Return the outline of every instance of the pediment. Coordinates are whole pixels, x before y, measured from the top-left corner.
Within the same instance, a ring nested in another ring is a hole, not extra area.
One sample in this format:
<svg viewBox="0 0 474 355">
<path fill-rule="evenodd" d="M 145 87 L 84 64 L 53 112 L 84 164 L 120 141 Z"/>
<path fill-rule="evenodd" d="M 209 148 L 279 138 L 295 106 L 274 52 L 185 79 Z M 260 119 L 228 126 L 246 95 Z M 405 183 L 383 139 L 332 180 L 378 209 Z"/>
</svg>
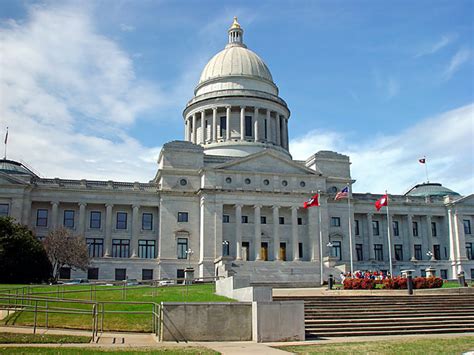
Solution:
<svg viewBox="0 0 474 355">
<path fill-rule="evenodd" d="M 29 183 L 17 177 L 1 172 L 0 173 L 0 185 L 29 185 Z"/>
<path fill-rule="evenodd" d="M 474 206 L 474 194 L 471 194 L 454 201 L 454 205 L 462 207 L 463 206 Z"/>
<path fill-rule="evenodd" d="M 281 156 L 270 151 L 265 151 L 253 154 L 234 161 L 222 164 L 215 167 L 217 169 L 236 171 L 243 171 L 282 174 L 306 174 L 315 175 L 317 172 L 297 163 L 290 159 Z"/>
</svg>

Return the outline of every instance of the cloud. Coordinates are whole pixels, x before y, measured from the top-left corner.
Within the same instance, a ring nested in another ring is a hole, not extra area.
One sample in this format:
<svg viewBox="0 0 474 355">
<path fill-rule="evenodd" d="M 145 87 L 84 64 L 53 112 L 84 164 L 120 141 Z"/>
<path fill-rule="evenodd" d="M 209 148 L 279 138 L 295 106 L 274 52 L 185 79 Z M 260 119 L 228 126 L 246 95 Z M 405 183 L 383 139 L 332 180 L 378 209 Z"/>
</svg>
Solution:
<svg viewBox="0 0 474 355">
<path fill-rule="evenodd" d="M 348 137 L 335 132 L 312 131 L 303 136 L 291 141 L 290 145 L 292 156 L 296 159 L 305 159 L 319 150 L 334 150 L 350 156 L 352 164 L 351 169 L 352 177 L 357 180 L 353 191 L 380 193 L 387 189 L 391 193 L 402 194 L 415 184 L 426 180 L 424 168 L 418 163 L 418 159 L 426 154 L 428 166 L 429 180 L 433 182 L 438 182 L 462 194 L 471 194 L 474 183 L 474 125 L 472 119 L 474 115 L 474 103 L 444 113 L 432 118 L 428 118 L 400 133 L 391 135 L 382 134 L 376 137 L 368 137 L 365 143 L 351 144 Z"/>
<path fill-rule="evenodd" d="M 131 25 L 128 25 L 123 23 L 119 25 L 121 26 L 120 27 L 121 31 L 126 32 L 131 32 L 135 31 L 135 27 Z"/>
<path fill-rule="evenodd" d="M 131 57 L 120 48 L 117 43 L 97 32 L 92 14 L 87 8 L 70 6 L 30 6 L 27 19 L 20 22 L 9 20 L 0 24 L 0 54 L 2 69 L 0 80 L 0 91 L 2 95 L 0 102 L 0 128 L 10 126 L 9 145 L 10 157 L 24 159 L 41 173 L 68 178 L 79 178 L 129 180 L 147 180 L 153 178 L 155 167 L 150 162 L 157 158 L 158 147 L 146 148 L 126 133 L 126 129 L 136 122 L 141 115 L 162 105 L 164 98 L 157 86 L 136 77 Z M 125 163 L 119 164 L 113 163 L 118 157 Z"/>
<path fill-rule="evenodd" d="M 376 88 L 386 100 L 390 100 L 398 95 L 400 91 L 400 83 L 398 79 L 392 76 L 382 76 L 378 70 L 374 68 L 373 75 Z"/>
<path fill-rule="evenodd" d="M 445 70 L 443 74 L 443 79 L 448 80 L 452 77 L 455 72 L 459 70 L 462 65 L 469 60 L 471 56 L 471 51 L 468 49 L 465 48 L 458 50 L 455 54 L 451 59 L 449 64 Z"/>
<path fill-rule="evenodd" d="M 435 53 L 439 51 L 452 43 L 457 39 L 457 35 L 451 34 L 444 34 L 437 42 L 423 48 L 415 55 L 415 58 L 421 57 L 426 55 L 430 55 Z"/>
</svg>

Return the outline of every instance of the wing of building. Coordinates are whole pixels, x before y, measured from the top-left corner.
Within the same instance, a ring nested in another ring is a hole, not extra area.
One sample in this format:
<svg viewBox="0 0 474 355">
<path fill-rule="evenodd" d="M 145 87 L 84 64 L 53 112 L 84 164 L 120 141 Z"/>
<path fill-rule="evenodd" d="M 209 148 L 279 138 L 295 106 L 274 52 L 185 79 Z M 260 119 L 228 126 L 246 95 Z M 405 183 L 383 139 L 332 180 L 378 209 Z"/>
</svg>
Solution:
<svg viewBox="0 0 474 355">
<path fill-rule="evenodd" d="M 418 184 L 403 195 L 389 195 L 389 215 L 384 209 L 377 213 L 373 204 L 382 194 L 349 193 L 350 207 L 347 198 L 334 200 L 336 193 L 354 181 L 351 176 L 349 157 L 330 151 L 320 151 L 302 161 L 293 160 L 289 152 L 288 125 L 290 110 L 282 98 L 267 66 L 259 56 L 245 46 L 242 29 L 236 19 L 228 31 L 228 44 L 205 66 L 192 98 L 183 111 L 185 140 L 166 143 L 159 156 L 156 176 L 148 183 L 56 179 L 42 178 L 21 163 L 5 159 L 0 161 L 0 214 L 11 216 L 30 227 L 39 239 L 55 228 L 64 226 L 86 238 L 93 263 L 86 276 L 91 279 L 150 279 L 183 277 L 185 268 L 192 267 L 199 278 L 235 275 L 247 276 L 255 282 L 319 284 L 320 275 L 350 270 L 352 257 L 354 270 L 389 270 L 389 254 L 392 258 L 393 272 L 398 275 L 403 269 L 414 269 L 419 276 L 431 265 L 443 278 L 453 278 L 463 269 L 469 279 L 474 277 L 473 245 L 474 195 L 463 196 L 437 183 Z M 304 209 L 303 202 L 319 191 L 320 206 Z M 86 277 L 83 271 L 63 269 L 62 277 Z"/>
</svg>

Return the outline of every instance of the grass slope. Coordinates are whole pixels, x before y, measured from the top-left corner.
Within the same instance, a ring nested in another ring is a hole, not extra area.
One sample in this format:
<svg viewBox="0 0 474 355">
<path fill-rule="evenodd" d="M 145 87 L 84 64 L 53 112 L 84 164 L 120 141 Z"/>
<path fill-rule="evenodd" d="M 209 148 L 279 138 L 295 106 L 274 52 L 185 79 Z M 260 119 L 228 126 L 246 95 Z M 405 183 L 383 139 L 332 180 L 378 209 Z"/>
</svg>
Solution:
<svg viewBox="0 0 474 355">
<path fill-rule="evenodd" d="M 48 348 L 42 347 L 0 347 L 0 354 L 44 354 L 77 355 L 112 354 L 128 355 L 129 354 L 156 354 L 177 355 L 182 354 L 189 355 L 193 354 L 212 355 L 219 354 L 219 353 L 206 348 L 192 347 L 160 348 L 129 348 L 121 350 L 114 349 L 92 348 L 70 348 L 64 347 L 56 348 L 52 347 Z"/>
<path fill-rule="evenodd" d="M 92 337 L 82 336 L 58 335 L 40 334 L 28 334 L 12 333 L 0 332 L 0 344 L 12 344 L 53 343 L 57 344 L 74 343 L 89 343 Z"/>
</svg>

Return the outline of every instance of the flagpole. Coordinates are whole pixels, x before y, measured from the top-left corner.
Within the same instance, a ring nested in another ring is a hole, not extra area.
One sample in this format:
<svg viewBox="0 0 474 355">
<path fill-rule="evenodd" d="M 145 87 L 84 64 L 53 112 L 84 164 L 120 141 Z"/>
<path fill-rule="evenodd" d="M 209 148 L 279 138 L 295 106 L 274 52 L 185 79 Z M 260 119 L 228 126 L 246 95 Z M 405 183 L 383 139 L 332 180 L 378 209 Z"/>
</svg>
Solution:
<svg viewBox="0 0 474 355">
<path fill-rule="evenodd" d="M 323 286 L 324 280 L 324 267 L 323 262 L 322 233 L 322 222 L 321 211 L 320 194 L 321 190 L 318 190 L 318 200 L 319 204 L 318 209 L 319 232 L 319 239 L 320 259 L 320 279 L 321 287 Z"/>
<path fill-rule="evenodd" d="M 6 134 L 4 142 L 4 158 L 6 161 L 7 154 L 7 150 L 8 134 L 8 126 L 6 129 Z"/>
<path fill-rule="evenodd" d="M 391 229 L 389 215 L 389 202 L 387 190 L 386 189 L 385 194 L 387 197 L 386 211 L 387 215 L 387 222 L 388 242 L 389 260 L 390 276 L 393 277 L 392 255 L 391 235 Z"/>
<path fill-rule="evenodd" d="M 347 184 L 348 188 L 348 204 L 349 222 L 349 226 L 348 224 L 349 230 L 349 234 L 350 254 L 350 264 L 351 276 L 352 278 L 354 274 L 353 265 L 353 248 L 352 231 L 352 227 L 351 208 L 350 202 L 351 190 L 350 183 Z"/>
</svg>

